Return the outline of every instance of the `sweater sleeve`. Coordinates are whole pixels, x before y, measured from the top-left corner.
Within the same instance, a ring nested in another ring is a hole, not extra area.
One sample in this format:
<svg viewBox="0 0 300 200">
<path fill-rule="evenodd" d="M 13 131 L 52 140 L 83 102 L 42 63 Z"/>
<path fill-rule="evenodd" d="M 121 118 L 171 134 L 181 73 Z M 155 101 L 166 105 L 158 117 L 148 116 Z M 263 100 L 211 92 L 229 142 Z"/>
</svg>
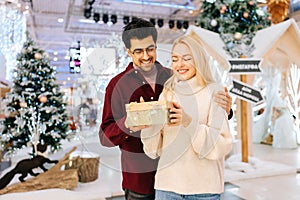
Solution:
<svg viewBox="0 0 300 200">
<path fill-rule="evenodd" d="M 122 99 L 117 91 L 112 92 L 115 89 L 113 85 L 109 84 L 106 89 L 106 91 L 104 101 L 102 118 L 102 122 L 100 126 L 99 135 L 100 141 L 102 145 L 109 147 L 120 145 L 128 138 L 129 129 L 125 127 L 125 124 L 126 114 L 123 107 L 122 103 L 119 101 Z"/>
<path fill-rule="evenodd" d="M 155 159 L 159 157 L 161 155 L 162 145 L 163 128 L 162 125 L 153 125 L 148 128 L 142 130 L 141 133 L 141 140 L 143 144 L 143 148 L 146 155 L 153 159 Z"/>
<path fill-rule="evenodd" d="M 191 136 L 192 144 L 194 150 L 199 156 L 199 158 L 204 158 L 212 160 L 216 160 L 222 158 L 231 151 L 232 145 L 232 137 L 230 131 L 227 117 L 228 117 L 226 112 L 219 105 L 213 101 L 211 101 L 211 106 L 210 106 L 208 119 L 206 124 L 199 124 L 196 132 L 192 133 L 190 132 Z"/>
</svg>

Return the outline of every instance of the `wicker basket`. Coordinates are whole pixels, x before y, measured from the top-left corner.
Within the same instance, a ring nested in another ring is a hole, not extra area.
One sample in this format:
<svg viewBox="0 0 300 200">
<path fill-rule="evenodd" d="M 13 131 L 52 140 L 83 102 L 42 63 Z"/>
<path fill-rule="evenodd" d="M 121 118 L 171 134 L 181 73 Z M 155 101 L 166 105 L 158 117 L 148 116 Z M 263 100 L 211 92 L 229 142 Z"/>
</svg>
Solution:
<svg viewBox="0 0 300 200">
<path fill-rule="evenodd" d="M 98 155 L 94 153 L 85 151 L 75 151 L 70 155 L 71 159 L 69 163 L 65 165 L 65 169 L 77 169 L 78 171 L 79 182 L 85 183 L 87 182 L 91 182 L 97 179 L 98 177 L 100 159 Z"/>
</svg>

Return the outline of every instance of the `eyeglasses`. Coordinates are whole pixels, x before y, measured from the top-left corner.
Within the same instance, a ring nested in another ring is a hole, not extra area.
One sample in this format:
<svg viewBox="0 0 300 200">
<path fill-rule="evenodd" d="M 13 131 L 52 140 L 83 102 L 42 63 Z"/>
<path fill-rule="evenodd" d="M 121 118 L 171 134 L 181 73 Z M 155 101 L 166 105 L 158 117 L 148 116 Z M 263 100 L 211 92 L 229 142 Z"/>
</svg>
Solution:
<svg viewBox="0 0 300 200">
<path fill-rule="evenodd" d="M 131 53 L 137 56 L 140 56 L 146 51 L 147 54 L 153 54 L 155 52 L 156 48 L 156 46 L 154 45 L 152 45 L 150 46 L 145 49 L 140 48 L 136 49 L 134 49 Z"/>
</svg>

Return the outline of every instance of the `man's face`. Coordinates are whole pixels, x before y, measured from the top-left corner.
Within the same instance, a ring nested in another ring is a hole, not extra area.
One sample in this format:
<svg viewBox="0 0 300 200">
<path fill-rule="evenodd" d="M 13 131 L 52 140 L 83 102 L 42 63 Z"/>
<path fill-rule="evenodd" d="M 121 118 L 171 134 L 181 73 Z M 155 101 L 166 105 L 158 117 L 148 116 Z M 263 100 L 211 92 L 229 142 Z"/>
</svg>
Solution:
<svg viewBox="0 0 300 200">
<path fill-rule="evenodd" d="M 132 39 L 130 40 L 131 44 L 131 48 L 127 50 L 128 55 L 131 57 L 135 66 L 139 67 L 144 71 L 150 71 L 153 67 L 156 60 L 156 45 L 152 37 L 153 36 L 149 36 L 145 38 L 140 40 L 138 39 Z"/>
</svg>

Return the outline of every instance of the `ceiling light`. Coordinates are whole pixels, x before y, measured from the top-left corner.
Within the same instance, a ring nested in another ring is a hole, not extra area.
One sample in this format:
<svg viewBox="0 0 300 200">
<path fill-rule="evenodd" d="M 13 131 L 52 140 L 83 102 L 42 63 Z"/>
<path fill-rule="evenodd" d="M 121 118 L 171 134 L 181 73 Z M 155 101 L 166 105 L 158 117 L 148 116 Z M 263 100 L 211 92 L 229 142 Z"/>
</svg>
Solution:
<svg viewBox="0 0 300 200">
<path fill-rule="evenodd" d="M 195 10 L 196 8 L 195 6 L 191 5 L 185 5 L 166 3 L 161 2 L 147 1 L 128 0 L 115 0 L 119 2 L 129 3 L 145 5 L 155 6 L 164 7 L 174 8 L 181 9 Z"/>
<path fill-rule="evenodd" d="M 174 20 L 169 20 L 169 21 L 168 25 L 169 23 L 169 28 L 172 29 L 174 28 L 175 24 Z"/>
<path fill-rule="evenodd" d="M 98 13 L 94 13 L 93 18 L 96 23 L 100 20 L 100 14 Z"/>
<path fill-rule="evenodd" d="M 129 22 L 129 16 L 124 16 L 123 18 L 123 22 L 126 26 Z"/>
<path fill-rule="evenodd" d="M 117 15 L 113 14 L 113 16 L 112 14 L 110 20 L 113 24 L 117 23 Z"/>
<path fill-rule="evenodd" d="M 183 24 L 182 24 L 184 29 L 188 29 L 189 25 L 189 22 L 188 21 L 184 21 Z"/>
<path fill-rule="evenodd" d="M 109 21 L 109 17 L 108 14 L 104 14 L 103 13 L 102 20 L 105 24 Z"/>
<path fill-rule="evenodd" d="M 176 25 L 177 29 L 181 29 L 182 27 L 182 22 L 179 20 L 177 20 Z"/>
<path fill-rule="evenodd" d="M 64 19 L 63 18 L 59 18 L 56 20 L 60 23 L 63 23 L 64 21 Z"/>
<path fill-rule="evenodd" d="M 157 22 L 159 28 L 163 27 L 164 23 L 164 20 L 162 19 L 158 19 Z"/>
<path fill-rule="evenodd" d="M 95 23 L 95 21 L 91 19 L 79 19 L 78 21 L 82 23 L 91 23 L 89 24 L 94 23 Z"/>
<path fill-rule="evenodd" d="M 91 17 L 92 13 L 91 12 L 91 8 L 85 8 L 84 11 L 84 17 L 88 18 L 87 19 Z"/>
</svg>

